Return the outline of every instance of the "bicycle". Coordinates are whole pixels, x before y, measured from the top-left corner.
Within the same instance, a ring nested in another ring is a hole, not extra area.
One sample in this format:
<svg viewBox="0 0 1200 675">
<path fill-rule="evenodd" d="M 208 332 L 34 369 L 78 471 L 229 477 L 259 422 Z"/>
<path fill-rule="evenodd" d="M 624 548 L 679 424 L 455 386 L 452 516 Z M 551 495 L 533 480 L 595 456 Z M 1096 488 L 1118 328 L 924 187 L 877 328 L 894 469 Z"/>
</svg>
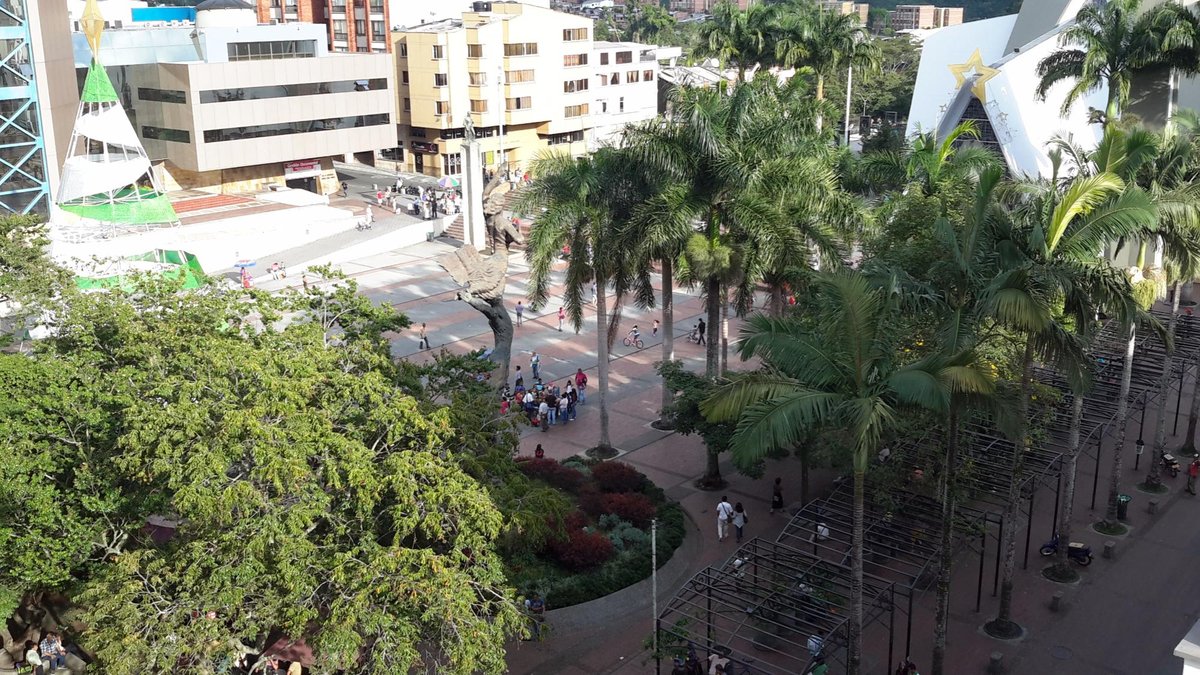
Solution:
<svg viewBox="0 0 1200 675">
<path fill-rule="evenodd" d="M 627 347 L 634 346 L 638 349 L 644 348 L 644 342 L 638 337 L 626 336 L 623 340 L 623 345 Z"/>
</svg>

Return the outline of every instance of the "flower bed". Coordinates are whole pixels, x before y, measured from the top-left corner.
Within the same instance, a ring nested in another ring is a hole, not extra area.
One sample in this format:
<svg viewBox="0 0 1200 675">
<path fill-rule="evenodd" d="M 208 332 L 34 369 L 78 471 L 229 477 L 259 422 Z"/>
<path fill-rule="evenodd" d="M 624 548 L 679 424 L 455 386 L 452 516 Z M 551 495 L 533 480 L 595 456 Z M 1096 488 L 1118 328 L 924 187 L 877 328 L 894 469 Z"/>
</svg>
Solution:
<svg viewBox="0 0 1200 675">
<path fill-rule="evenodd" d="M 539 592 L 551 608 L 556 609 L 585 602 L 616 592 L 649 576 L 651 566 L 650 521 L 658 518 L 658 567 L 665 565 L 682 541 L 686 530 L 683 510 L 642 474 L 624 463 L 573 459 L 561 463 L 551 459 L 520 459 L 517 463 L 524 474 L 558 488 L 571 498 L 575 509 L 558 523 L 563 534 L 538 550 L 526 550 L 510 555 L 506 561 L 509 580 L 521 594 Z"/>
</svg>

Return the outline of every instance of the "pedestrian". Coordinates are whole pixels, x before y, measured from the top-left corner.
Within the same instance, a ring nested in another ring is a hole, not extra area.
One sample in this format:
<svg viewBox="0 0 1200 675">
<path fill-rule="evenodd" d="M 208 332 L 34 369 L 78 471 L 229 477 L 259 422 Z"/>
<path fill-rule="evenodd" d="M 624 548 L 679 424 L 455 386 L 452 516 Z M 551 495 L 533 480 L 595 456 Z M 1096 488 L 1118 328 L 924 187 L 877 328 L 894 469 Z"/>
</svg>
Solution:
<svg viewBox="0 0 1200 675">
<path fill-rule="evenodd" d="M 419 349 L 428 349 L 430 345 L 427 335 L 427 330 L 426 323 L 422 322 L 420 327 L 419 334 Z"/>
<path fill-rule="evenodd" d="M 67 653 L 57 633 L 50 630 L 39 644 L 40 655 L 49 662 L 49 671 L 53 672 L 61 667 L 66 668 L 66 657 Z"/>
<path fill-rule="evenodd" d="M 308 288 L 307 273 L 306 271 L 302 273 L 302 284 L 303 288 L 307 293 Z"/>
<path fill-rule="evenodd" d="M 537 408 L 534 395 L 531 391 L 525 391 L 522 401 L 523 408 L 531 422 L 536 422 Z"/>
<path fill-rule="evenodd" d="M 1188 469 L 1187 491 L 1192 495 L 1196 495 L 1196 486 L 1197 476 L 1200 476 L 1200 456 L 1194 458 Z"/>
<path fill-rule="evenodd" d="M 340 185 L 343 197 L 348 197 L 348 182 L 342 181 Z"/>
<path fill-rule="evenodd" d="M 536 446 L 534 455 L 536 459 L 543 459 L 545 456 L 545 452 L 543 448 L 542 444 L 538 443 Z"/>
<path fill-rule="evenodd" d="M 382 207 L 383 203 L 384 193 L 381 191 L 377 191 L 376 196 L 378 205 Z"/>
<path fill-rule="evenodd" d="M 246 267 L 242 267 L 240 272 L 241 282 L 244 289 L 250 289 L 252 284 L 252 279 Z"/>
<path fill-rule="evenodd" d="M 524 382 L 523 375 L 521 371 L 521 367 L 518 365 L 516 369 L 514 387 L 514 389 L 524 389 Z"/>
<path fill-rule="evenodd" d="M 743 540 L 743 531 L 744 527 L 748 522 L 748 517 L 742 503 L 738 502 L 734 507 L 734 511 L 732 519 L 736 534 L 736 542 L 739 543 Z"/>
<path fill-rule="evenodd" d="M 806 675 L 826 675 L 829 671 L 829 666 L 822 655 L 817 655 L 814 659 L 812 666 Z"/>
<path fill-rule="evenodd" d="M 580 367 L 575 375 L 575 383 L 578 394 L 578 404 L 586 404 L 586 388 L 588 381 L 587 376 Z"/>
<path fill-rule="evenodd" d="M 724 673 L 725 667 L 729 664 L 729 660 L 723 653 L 715 652 L 708 657 L 709 663 L 709 675 L 716 675 L 719 673 Z"/>
<path fill-rule="evenodd" d="M 723 495 L 717 506 L 717 515 L 718 521 L 717 525 L 719 542 L 727 538 L 729 522 L 733 515 L 733 507 L 728 501 L 727 496 Z"/>
<path fill-rule="evenodd" d="M 558 331 L 562 332 L 566 316 L 565 309 L 563 306 L 560 306 L 558 313 Z"/>
<path fill-rule="evenodd" d="M 783 498 L 781 488 L 781 478 L 777 477 L 774 482 L 771 503 L 770 513 L 773 513 L 777 510 L 783 510 Z"/>
<path fill-rule="evenodd" d="M 369 225 L 373 223 L 374 217 L 372 208 L 368 205 L 365 211 L 365 216 L 366 224 Z M 382 201 L 380 205 L 382 208 Z"/>
<path fill-rule="evenodd" d="M 531 594 L 529 598 L 525 600 L 525 607 L 530 616 L 533 627 L 533 637 L 540 640 L 541 634 L 540 635 L 541 626 L 544 621 L 545 604 L 537 592 Z"/>
<path fill-rule="evenodd" d="M 273 280 L 279 280 L 280 262 L 276 262 L 271 265 L 270 269 L 270 273 Z"/>
<path fill-rule="evenodd" d="M 540 427 L 542 432 L 547 432 L 549 425 L 549 413 L 550 409 L 546 399 L 543 398 L 538 407 L 538 418 Z"/>
<path fill-rule="evenodd" d="M 517 323 L 516 321 L 517 328 L 521 326 L 523 322 L 524 308 L 522 301 L 519 300 L 516 306 L 515 311 Z"/>
<path fill-rule="evenodd" d="M 565 393 L 557 397 L 558 409 L 558 417 L 562 422 L 564 426 L 570 421 L 569 412 L 569 396 Z"/>
<path fill-rule="evenodd" d="M 286 675 L 303 675 L 303 671 L 301 663 L 298 660 L 290 662 L 290 663 L 286 672 Z"/>
<path fill-rule="evenodd" d="M 540 357 L 536 351 L 532 351 L 531 360 L 531 371 L 535 380 L 540 379 Z"/>
<path fill-rule="evenodd" d="M 659 331 L 660 323 L 658 319 L 654 319 L 652 326 L 652 336 L 656 337 Z"/>
<path fill-rule="evenodd" d="M 31 640 L 26 640 L 25 645 L 25 650 L 24 659 L 26 666 L 30 668 L 31 675 L 44 675 L 43 662 L 37 648 L 37 644 Z"/>
<path fill-rule="evenodd" d="M 591 304 L 595 305 L 597 301 L 597 287 L 594 281 L 591 286 Z"/>
<path fill-rule="evenodd" d="M 707 344 L 705 335 L 706 333 L 706 324 L 703 318 L 700 318 L 697 325 L 697 329 L 699 338 L 698 343 L 702 345 Z"/>
<path fill-rule="evenodd" d="M 578 400 L 578 394 L 572 382 L 568 379 L 564 392 L 564 396 L 568 399 L 567 410 L 567 414 L 571 420 L 576 420 L 576 407 Z"/>
</svg>

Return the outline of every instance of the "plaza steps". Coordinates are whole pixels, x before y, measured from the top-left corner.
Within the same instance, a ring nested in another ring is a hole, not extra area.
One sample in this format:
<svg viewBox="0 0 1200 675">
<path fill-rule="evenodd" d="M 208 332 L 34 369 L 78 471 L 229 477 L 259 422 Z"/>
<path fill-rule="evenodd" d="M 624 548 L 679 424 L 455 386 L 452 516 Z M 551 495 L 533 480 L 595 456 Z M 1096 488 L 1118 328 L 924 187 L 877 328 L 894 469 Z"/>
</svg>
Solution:
<svg viewBox="0 0 1200 675">
<path fill-rule="evenodd" d="M 460 213 L 446 229 L 443 235 L 461 242 L 465 240 L 465 215 Z M 506 194 L 502 212 L 506 218 L 512 218 L 512 209 L 519 191 L 511 191 Z M 523 237 L 528 238 L 530 232 L 531 220 L 527 218 L 521 218 L 519 228 Z M 525 245 L 521 243 L 513 243 L 509 249 L 513 251 L 525 251 Z"/>
</svg>

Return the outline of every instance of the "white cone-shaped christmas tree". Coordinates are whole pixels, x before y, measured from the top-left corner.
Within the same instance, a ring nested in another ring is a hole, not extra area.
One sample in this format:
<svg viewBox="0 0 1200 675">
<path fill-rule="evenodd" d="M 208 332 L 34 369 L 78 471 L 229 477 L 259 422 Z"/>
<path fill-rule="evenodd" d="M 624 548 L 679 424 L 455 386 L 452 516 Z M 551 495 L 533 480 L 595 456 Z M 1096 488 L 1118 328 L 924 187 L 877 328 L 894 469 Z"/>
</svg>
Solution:
<svg viewBox="0 0 1200 675">
<path fill-rule="evenodd" d="M 93 54 L 86 79 L 56 200 L 61 209 L 113 229 L 121 229 L 178 223 L 178 219 L 173 208 L 154 176 L 149 159 L 125 112 L 117 94 L 98 57 L 98 53 L 104 22 L 95 0 L 88 0 L 81 22 Z"/>
</svg>

